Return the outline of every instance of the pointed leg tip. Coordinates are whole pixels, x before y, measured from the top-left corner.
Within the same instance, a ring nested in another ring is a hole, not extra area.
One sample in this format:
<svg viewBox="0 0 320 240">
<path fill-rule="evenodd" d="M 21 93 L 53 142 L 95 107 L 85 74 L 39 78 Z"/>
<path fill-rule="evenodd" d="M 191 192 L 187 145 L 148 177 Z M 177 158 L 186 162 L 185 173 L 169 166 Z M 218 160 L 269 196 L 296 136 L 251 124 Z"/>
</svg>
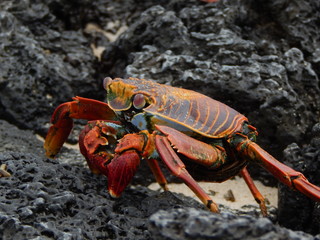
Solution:
<svg viewBox="0 0 320 240">
<path fill-rule="evenodd" d="M 55 158 L 58 153 L 59 152 L 61 148 L 63 143 L 58 145 L 51 141 L 51 142 L 46 140 L 43 146 L 45 150 L 45 153 L 46 157 L 51 158 L 51 159 Z"/>
<path fill-rule="evenodd" d="M 121 194 L 117 193 L 111 189 L 108 189 L 108 191 L 111 197 L 115 199 L 120 197 Z"/>
<path fill-rule="evenodd" d="M 168 187 L 167 183 L 163 184 L 160 184 L 160 187 L 165 191 L 169 191 L 169 187 Z"/>
<path fill-rule="evenodd" d="M 45 153 L 46 157 L 51 158 L 49 159 L 54 159 L 55 158 L 57 153 L 48 149 L 45 147 Z"/>
<path fill-rule="evenodd" d="M 216 203 L 212 200 L 207 200 L 207 205 L 206 205 L 208 209 L 212 212 L 216 213 L 220 213 L 220 211 Z"/>
</svg>

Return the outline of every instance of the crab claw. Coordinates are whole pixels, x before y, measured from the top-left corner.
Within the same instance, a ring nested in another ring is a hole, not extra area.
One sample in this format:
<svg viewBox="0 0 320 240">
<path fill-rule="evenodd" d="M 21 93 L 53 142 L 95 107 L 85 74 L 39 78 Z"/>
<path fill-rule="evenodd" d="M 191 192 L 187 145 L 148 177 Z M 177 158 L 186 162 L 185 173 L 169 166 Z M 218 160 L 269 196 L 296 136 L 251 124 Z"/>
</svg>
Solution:
<svg viewBox="0 0 320 240">
<path fill-rule="evenodd" d="M 93 120 L 97 119 L 106 120 L 118 120 L 113 110 L 106 103 L 91 99 L 84 98 L 80 97 L 74 97 L 72 102 L 67 102 L 62 104 L 57 107 L 52 116 L 51 120 L 52 126 L 50 127 L 45 140 L 44 147 L 45 148 L 47 157 L 54 158 L 57 154 L 68 137 L 72 129 L 73 125 L 73 119 L 80 119 Z"/>
<path fill-rule="evenodd" d="M 115 198 L 120 196 L 123 191 L 130 182 L 135 174 L 140 163 L 140 157 L 138 153 L 134 150 L 129 150 L 116 155 L 107 166 L 108 190 L 110 195 Z"/>
<path fill-rule="evenodd" d="M 144 144 L 144 137 L 137 134 L 127 134 L 126 129 L 122 126 L 120 122 L 110 121 L 103 121 L 98 120 L 94 121 L 89 121 L 79 136 L 79 144 L 81 153 L 85 156 L 89 167 L 93 173 L 106 175 L 108 179 L 108 188 L 109 192 L 112 197 L 119 197 L 125 188 L 130 182 L 136 172 L 139 165 L 141 156 L 139 154 L 141 148 Z M 116 140 L 121 139 L 119 142 Z"/>
<path fill-rule="evenodd" d="M 114 156 L 114 151 L 117 144 L 117 139 L 122 137 L 125 133 L 125 129 L 121 126 L 119 122 L 107 121 L 102 121 L 98 120 L 96 121 L 89 121 L 85 127 L 80 134 L 79 139 L 79 144 L 80 150 L 82 154 L 86 159 L 89 167 L 92 172 L 96 174 L 102 174 L 107 175 L 106 165 L 109 163 Z"/>
<path fill-rule="evenodd" d="M 98 151 L 101 145 L 102 146 L 108 145 L 108 141 L 107 138 L 101 136 L 100 130 L 95 124 L 93 128 L 89 125 L 86 125 L 85 127 L 80 134 L 79 139 L 79 144 L 80 150 L 82 154 L 86 159 L 89 167 L 92 172 L 96 174 L 99 174 L 104 172 L 105 167 L 104 163 L 108 162 L 112 156 L 112 155 L 105 151 Z"/>
</svg>

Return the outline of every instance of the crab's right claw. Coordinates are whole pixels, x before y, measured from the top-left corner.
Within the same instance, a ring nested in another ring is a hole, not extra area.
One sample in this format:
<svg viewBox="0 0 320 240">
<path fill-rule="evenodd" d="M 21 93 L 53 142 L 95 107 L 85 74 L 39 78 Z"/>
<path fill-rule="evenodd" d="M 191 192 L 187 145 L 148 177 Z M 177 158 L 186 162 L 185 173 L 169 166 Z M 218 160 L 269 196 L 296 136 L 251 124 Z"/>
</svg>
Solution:
<svg viewBox="0 0 320 240">
<path fill-rule="evenodd" d="M 49 130 L 45 140 L 44 147 L 46 151 L 46 155 L 51 158 L 55 157 L 61 148 L 63 144 L 67 139 L 72 129 L 73 125 L 73 118 L 77 119 L 96 120 L 117 120 L 115 113 L 113 111 L 106 103 L 95 100 L 79 97 L 75 97 L 73 101 L 64 103 L 58 106 L 54 112 L 52 116 L 51 121 L 52 125 Z"/>
</svg>

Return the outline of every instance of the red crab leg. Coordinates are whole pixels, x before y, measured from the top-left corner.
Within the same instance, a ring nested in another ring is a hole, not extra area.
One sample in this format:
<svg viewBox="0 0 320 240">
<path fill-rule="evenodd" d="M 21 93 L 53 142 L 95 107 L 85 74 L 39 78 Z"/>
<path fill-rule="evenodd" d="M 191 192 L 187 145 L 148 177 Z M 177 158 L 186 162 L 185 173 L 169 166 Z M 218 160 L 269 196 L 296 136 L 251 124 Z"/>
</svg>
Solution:
<svg viewBox="0 0 320 240">
<path fill-rule="evenodd" d="M 226 157 L 225 150 L 219 147 L 214 147 L 210 145 L 190 137 L 170 127 L 160 125 L 156 125 L 157 130 L 161 131 L 167 138 L 175 149 L 177 149 L 179 153 L 184 155 L 195 162 L 204 166 L 208 168 L 216 168 L 222 165 L 225 161 Z"/>
<path fill-rule="evenodd" d="M 267 209 L 265 203 L 265 199 L 259 191 L 257 187 L 255 185 L 246 167 L 242 169 L 240 173 L 243 178 L 248 186 L 250 190 L 256 201 L 259 205 L 263 216 L 267 216 Z"/>
<path fill-rule="evenodd" d="M 198 197 L 212 212 L 219 212 L 218 206 L 213 201 L 191 176 L 186 169 L 184 164 L 172 148 L 167 138 L 159 135 L 158 134 L 155 138 L 156 147 L 159 154 L 161 158 L 166 165 L 174 175 L 182 179 L 185 183 Z"/>
<path fill-rule="evenodd" d="M 239 152 L 242 152 L 243 156 L 246 157 L 250 156 L 252 160 L 256 161 L 267 170 L 280 181 L 291 188 L 299 191 L 315 201 L 320 201 L 320 187 L 316 186 L 309 182 L 303 174 L 294 170 L 278 161 L 268 153 L 255 143 L 248 140 L 241 143 L 237 146 Z"/>
<path fill-rule="evenodd" d="M 93 120 L 116 120 L 116 116 L 115 114 L 106 103 L 91 99 L 84 98 L 80 97 L 74 97 L 74 101 L 61 104 L 57 107 L 52 116 L 51 121 L 52 125 L 49 130 L 45 140 L 44 147 L 46 151 L 46 155 L 49 157 L 53 157 L 57 154 L 69 135 L 71 131 L 73 126 L 73 122 L 72 118 L 80 119 Z"/>
<path fill-rule="evenodd" d="M 167 181 L 162 171 L 159 166 L 158 161 L 155 159 L 148 159 L 147 162 L 152 172 L 156 179 L 156 180 L 160 186 L 161 186 L 163 190 L 168 191 Z"/>
</svg>

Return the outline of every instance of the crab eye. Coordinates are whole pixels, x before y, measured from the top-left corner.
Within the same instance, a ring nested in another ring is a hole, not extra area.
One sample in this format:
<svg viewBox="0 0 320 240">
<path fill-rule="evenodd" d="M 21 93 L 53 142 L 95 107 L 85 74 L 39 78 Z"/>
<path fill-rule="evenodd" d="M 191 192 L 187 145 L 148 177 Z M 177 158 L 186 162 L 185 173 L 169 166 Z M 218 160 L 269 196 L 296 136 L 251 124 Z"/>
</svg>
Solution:
<svg viewBox="0 0 320 240">
<path fill-rule="evenodd" d="M 108 90 L 107 89 L 108 85 L 112 82 L 112 78 L 108 77 L 106 77 L 103 81 L 103 85 L 104 89 Z"/>
<path fill-rule="evenodd" d="M 133 99 L 133 105 L 135 108 L 140 110 L 141 109 L 146 105 L 146 99 L 144 95 L 139 93 L 140 94 L 136 94 Z"/>
</svg>

